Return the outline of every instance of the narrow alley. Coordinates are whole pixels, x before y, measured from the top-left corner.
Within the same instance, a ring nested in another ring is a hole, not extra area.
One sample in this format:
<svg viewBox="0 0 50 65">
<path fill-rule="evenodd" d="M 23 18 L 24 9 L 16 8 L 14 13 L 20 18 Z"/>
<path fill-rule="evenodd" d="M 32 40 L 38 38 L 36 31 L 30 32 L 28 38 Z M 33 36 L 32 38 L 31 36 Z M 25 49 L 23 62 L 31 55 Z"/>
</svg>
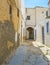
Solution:
<svg viewBox="0 0 50 65">
<path fill-rule="evenodd" d="M 50 65 L 50 0 L 0 0 L 0 65 Z"/>
<path fill-rule="evenodd" d="M 40 48 L 41 47 L 45 47 L 44 45 L 39 46 L 39 47 L 34 45 L 36 43 L 32 41 L 27 41 L 27 42 L 18 47 L 18 48 L 15 53 L 14 57 L 11 58 L 7 64 L 8 65 L 50 65 L 50 61 L 45 55 Z M 44 52 L 44 48 L 43 49 Z M 46 51 L 45 53 L 47 53 Z M 48 54 L 48 56 L 49 56 L 49 55 Z"/>
</svg>

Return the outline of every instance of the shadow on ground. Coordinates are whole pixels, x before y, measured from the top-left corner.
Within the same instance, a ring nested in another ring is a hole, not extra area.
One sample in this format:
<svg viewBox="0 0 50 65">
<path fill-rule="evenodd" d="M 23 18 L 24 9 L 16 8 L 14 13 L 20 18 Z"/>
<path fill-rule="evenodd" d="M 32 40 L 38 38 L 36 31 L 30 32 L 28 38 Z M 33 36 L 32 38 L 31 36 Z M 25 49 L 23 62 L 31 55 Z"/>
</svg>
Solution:
<svg viewBox="0 0 50 65">
<path fill-rule="evenodd" d="M 25 43 L 20 46 L 19 47 L 16 51 L 16 52 L 13 58 L 11 59 L 10 60 L 8 64 L 6 65 L 50 65 L 50 61 L 46 56 L 41 50 L 39 47 L 36 47 L 32 45 L 31 41 L 29 41 Z"/>
</svg>

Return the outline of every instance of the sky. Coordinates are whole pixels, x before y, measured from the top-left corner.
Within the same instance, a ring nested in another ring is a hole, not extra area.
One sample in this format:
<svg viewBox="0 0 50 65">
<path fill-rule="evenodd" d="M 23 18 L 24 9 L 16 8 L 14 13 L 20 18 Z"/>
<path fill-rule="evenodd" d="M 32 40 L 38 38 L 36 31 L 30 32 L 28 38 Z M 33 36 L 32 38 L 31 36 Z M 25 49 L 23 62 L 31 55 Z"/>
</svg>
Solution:
<svg viewBox="0 0 50 65">
<path fill-rule="evenodd" d="M 25 7 L 28 8 L 26 7 L 31 8 L 32 8 L 36 6 L 47 7 L 48 7 L 48 0 L 25 0 Z"/>
</svg>

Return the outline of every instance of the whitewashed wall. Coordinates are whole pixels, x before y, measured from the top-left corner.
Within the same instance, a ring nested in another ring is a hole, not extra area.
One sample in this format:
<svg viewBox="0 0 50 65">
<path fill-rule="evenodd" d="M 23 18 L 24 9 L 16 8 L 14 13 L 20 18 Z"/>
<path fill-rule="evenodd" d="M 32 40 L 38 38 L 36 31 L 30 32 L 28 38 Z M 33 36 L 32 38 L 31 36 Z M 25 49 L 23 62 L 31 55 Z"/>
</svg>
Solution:
<svg viewBox="0 0 50 65">
<path fill-rule="evenodd" d="M 30 16 L 30 20 L 26 20 L 26 29 L 28 26 L 32 27 L 30 26 L 34 27 L 35 23 L 35 9 L 31 8 L 27 8 L 29 9 L 26 9 L 26 16 Z"/>
<path fill-rule="evenodd" d="M 42 27 L 44 27 L 44 24 L 46 16 L 46 11 L 48 11 L 48 8 L 42 7 L 37 7 L 33 8 L 28 8 L 26 9 L 26 13 L 27 15 L 25 16 L 30 16 L 30 20 L 26 20 L 26 30 L 29 26 L 30 27 L 34 28 L 34 31 L 35 29 L 35 24 L 36 26 L 36 41 L 43 43 L 42 42 Z M 35 31 L 34 32 L 34 39 L 35 37 Z"/>
<path fill-rule="evenodd" d="M 49 46 L 50 46 L 50 19 L 49 18 L 45 20 L 45 44 Z M 46 28 L 46 23 L 49 22 L 49 31 L 48 34 L 46 30 L 48 30 Z"/>
<path fill-rule="evenodd" d="M 44 27 L 44 24 L 46 16 L 46 11 L 49 9 L 47 8 L 36 8 L 36 22 L 37 34 L 37 39 L 35 39 L 39 42 L 43 43 L 42 36 L 42 27 Z"/>
</svg>

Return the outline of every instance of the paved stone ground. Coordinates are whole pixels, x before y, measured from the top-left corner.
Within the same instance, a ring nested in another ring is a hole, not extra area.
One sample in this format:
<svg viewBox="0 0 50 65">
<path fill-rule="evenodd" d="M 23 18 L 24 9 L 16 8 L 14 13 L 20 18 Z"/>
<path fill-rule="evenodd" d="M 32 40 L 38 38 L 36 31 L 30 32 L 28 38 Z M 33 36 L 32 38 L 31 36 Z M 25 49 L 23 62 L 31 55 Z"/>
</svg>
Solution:
<svg viewBox="0 0 50 65">
<path fill-rule="evenodd" d="M 49 59 L 46 57 L 39 47 L 37 47 L 31 44 L 33 43 L 30 42 L 28 42 L 20 46 L 19 47 L 16 51 L 16 52 L 13 58 L 11 58 L 7 65 L 50 65 L 49 63 L 50 63 Z"/>
</svg>

